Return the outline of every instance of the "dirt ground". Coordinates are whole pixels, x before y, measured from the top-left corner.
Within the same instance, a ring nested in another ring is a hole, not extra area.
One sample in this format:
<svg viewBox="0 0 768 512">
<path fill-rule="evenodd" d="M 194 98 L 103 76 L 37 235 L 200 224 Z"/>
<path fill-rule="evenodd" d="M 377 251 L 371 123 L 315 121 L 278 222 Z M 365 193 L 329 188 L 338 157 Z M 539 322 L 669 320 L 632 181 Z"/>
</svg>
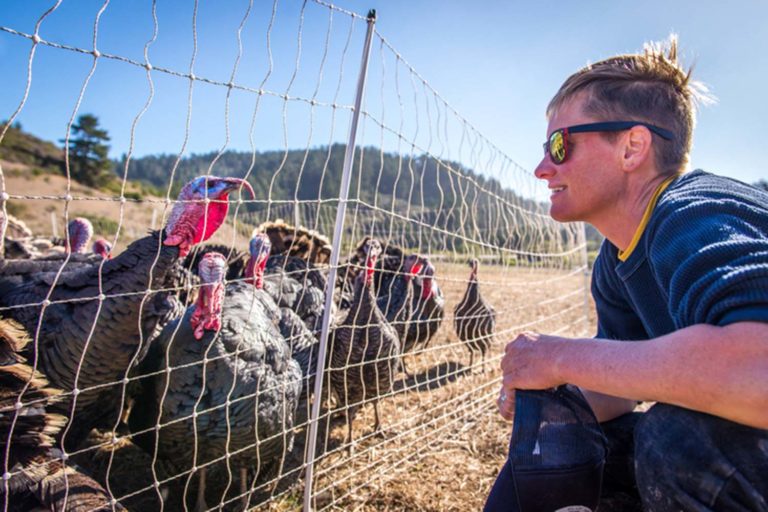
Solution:
<svg viewBox="0 0 768 512">
<path fill-rule="evenodd" d="M 437 280 L 446 298 L 446 317 L 428 349 L 409 354 L 404 358 L 412 377 L 401 374 L 394 391 L 379 402 L 383 430 L 374 433 L 373 404 L 365 404 L 353 422 L 354 445 L 350 455 L 345 448 L 346 425 L 334 410 L 331 423 L 320 428 L 312 498 L 315 510 L 406 511 L 452 511 L 479 510 L 505 458 L 512 425 L 495 414 L 495 401 L 500 383 L 499 363 L 504 346 L 521 330 L 530 330 L 567 335 L 590 335 L 594 330 L 593 306 L 587 298 L 583 270 L 504 267 L 484 263 L 479 272 L 481 292 L 496 309 L 498 321 L 496 337 L 484 364 L 477 356 L 470 366 L 469 350 L 457 339 L 453 326 L 453 310 L 465 290 L 470 269 L 464 264 L 435 261 Z M 126 439 L 112 447 L 103 436 L 94 431 L 91 441 L 97 446 L 75 457 L 75 462 L 104 482 L 129 510 L 159 510 L 161 495 L 165 510 L 181 510 L 179 484 L 184 478 L 156 488 L 151 458 Z M 6 193 L 31 197 L 11 200 L 22 205 L 19 215 L 35 233 L 50 236 L 52 229 L 51 213 L 56 217 L 60 236 L 63 223 L 63 201 L 54 197 L 66 194 L 66 179 L 48 174 L 31 179 L 8 172 L 5 177 Z M 295 448 L 281 468 L 292 476 L 271 481 L 257 488 L 249 503 L 257 510 L 299 510 L 303 501 L 304 448 L 307 428 L 298 428 Z M 162 221 L 163 201 L 126 202 L 120 239 L 117 250 Z M 119 203 L 91 190 L 76 185 L 71 189 L 70 217 L 85 213 L 99 215 L 119 222 Z M 247 240 L 227 223 L 212 241 L 245 247 Z M 224 509 L 238 508 L 237 499 Z M 208 498 L 208 505 L 216 506 L 218 500 Z M 239 485 L 237 480 L 228 482 L 233 489 Z M 115 233 L 102 233 L 107 239 Z"/>
</svg>

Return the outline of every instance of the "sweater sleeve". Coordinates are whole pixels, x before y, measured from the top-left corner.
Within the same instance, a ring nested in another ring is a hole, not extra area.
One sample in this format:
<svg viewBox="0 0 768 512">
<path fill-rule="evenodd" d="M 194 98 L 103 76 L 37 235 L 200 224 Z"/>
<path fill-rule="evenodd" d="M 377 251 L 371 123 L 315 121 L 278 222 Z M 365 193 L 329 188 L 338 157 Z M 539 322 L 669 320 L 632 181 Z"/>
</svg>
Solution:
<svg viewBox="0 0 768 512">
<path fill-rule="evenodd" d="M 597 312 L 597 337 L 616 340 L 640 340 L 649 338 L 647 332 L 631 304 L 616 272 L 617 251 L 612 245 L 604 241 L 593 269 L 591 289 Z"/>
<path fill-rule="evenodd" d="M 722 326 L 741 321 L 757 321 L 768 322 L 768 211 L 759 205 L 732 198 L 700 198 L 693 201 L 681 202 L 670 201 L 665 207 L 659 209 L 650 239 L 649 257 L 652 270 L 661 288 L 667 292 L 670 312 L 677 328 L 703 323 Z"/>
</svg>

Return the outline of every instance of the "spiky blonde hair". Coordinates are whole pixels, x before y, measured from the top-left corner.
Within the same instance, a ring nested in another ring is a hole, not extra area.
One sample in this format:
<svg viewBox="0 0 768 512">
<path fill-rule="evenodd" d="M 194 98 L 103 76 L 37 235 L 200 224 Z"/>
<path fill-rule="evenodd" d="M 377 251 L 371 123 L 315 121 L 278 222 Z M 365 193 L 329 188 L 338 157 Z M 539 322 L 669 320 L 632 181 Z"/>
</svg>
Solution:
<svg viewBox="0 0 768 512">
<path fill-rule="evenodd" d="M 678 58 L 678 39 L 676 34 L 671 34 L 667 41 L 646 43 L 641 53 L 615 56 L 586 66 L 569 77 L 560 88 L 547 107 L 548 118 L 577 94 L 585 94 L 584 113 L 602 121 L 619 120 L 635 120 L 650 123 L 671 131 L 675 136 L 671 142 L 653 134 L 656 165 L 662 174 L 672 174 L 684 170 L 688 164 L 697 106 L 715 101 L 705 85 L 691 79 L 692 66 L 685 70 Z M 615 137 L 615 134 L 606 133 L 606 137 Z"/>
</svg>

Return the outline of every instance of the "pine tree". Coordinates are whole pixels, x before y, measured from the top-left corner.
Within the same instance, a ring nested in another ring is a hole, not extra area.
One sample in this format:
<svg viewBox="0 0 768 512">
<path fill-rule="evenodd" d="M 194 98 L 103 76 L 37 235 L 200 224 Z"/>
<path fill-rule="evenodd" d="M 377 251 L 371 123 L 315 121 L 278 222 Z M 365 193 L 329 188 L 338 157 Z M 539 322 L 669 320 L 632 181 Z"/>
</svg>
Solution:
<svg viewBox="0 0 768 512">
<path fill-rule="evenodd" d="M 69 150 L 70 172 L 72 178 L 79 182 L 89 186 L 100 187 L 107 185 L 114 177 L 111 171 L 112 163 L 108 158 L 109 146 L 103 143 L 110 140 L 107 131 L 99 127 L 99 122 L 97 117 L 91 114 L 84 114 L 78 117 L 77 123 L 72 125 L 71 135 L 69 139 Z M 65 139 L 59 142 L 66 143 Z"/>
</svg>

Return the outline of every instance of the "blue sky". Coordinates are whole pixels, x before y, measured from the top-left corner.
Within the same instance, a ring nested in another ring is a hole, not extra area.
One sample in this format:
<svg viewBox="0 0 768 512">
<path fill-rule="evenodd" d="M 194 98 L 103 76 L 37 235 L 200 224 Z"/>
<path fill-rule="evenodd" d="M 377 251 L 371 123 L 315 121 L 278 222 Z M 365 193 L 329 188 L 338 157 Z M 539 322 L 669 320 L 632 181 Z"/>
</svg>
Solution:
<svg viewBox="0 0 768 512">
<path fill-rule="evenodd" d="M 684 62 L 695 64 L 694 77 L 708 85 L 719 101 L 700 112 L 691 164 L 752 183 L 768 176 L 758 149 L 765 146 L 763 121 L 768 118 L 764 89 L 768 79 L 768 2 L 758 0 L 707 5 L 689 0 L 672 1 L 555 3 L 504 1 L 368 1 L 336 0 L 335 5 L 364 15 L 370 7 L 378 10 L 377 30 L 436 91 L 482 134 L 527 171 L 539 162 L 546 126 L 543 109 L 564 78 L 588 62 L 641 48 L 644 42 L 666 38 L 670 32 L 678 33 Z M 193 93 L 191 127 L 187 137 L 188 79 L 153 71 L 154 98 L 134 133 L 134 154 L 216 151 L 222 147 L 263 150 L 316 146 L 345 138 L 348 112 L 286 103 L 265 95 L 251 130 L 256 94 L 234 89 L 227 104 L 226 87 L 197 82 Z M 350 105 L 365 25 L 335 12 L 329 25 L 328 8 L 309 2 L 304 10 L 300 1 L 279 0 L 271 34 L 272 70 L 263 87 L 269 91 Z M 31 92 L 17 120 L 29 131 L 50 140 L 62 139 L 93 60 L 92 56 L 40 45 L 35 55 Z M 129 149 L 132 124 L 148 99 L 146 70 L 117 60 L 99 59 L 77 113 L 94 112 L 112 136 L 112 157 Z M 200 0 L 197 15 L 197 46 L 194 74 L 227 84 L 237 61 L 237 32 L 248 7 L 248 0 Z M 111 0 L 99 21 L 98 49 L 143 63 L 144 44 L 152 37 L 152 5 L 150 0 Z M 192 55 L 192 0 L 161 0 L 157 7 L 159 33 L 148 54 L 153 65 L 188 74 Z M 269 68 L 265 36 L 274 4 L 256 1 L 241 33 L 243 49 L 233 81 L 253 90 L 260 88 Z M 41 25 L 40 36 L 46 40 L 85 49 L 92 48 L 94 20 L 104 1 L 66 0 Z M 3 77 L 0 118 L 9 118 L 24 94 L 30 40 L 0 30 L 0 72 Z M 31 34 L 40 15 L 56 2 L 49 0 L 5 0 L 0 3 L 0 26 Z M 381 93 L 382 115 L 395 127 L 403 122 L 391 92 Z M 374 67 L 367 89 L 373 105 L 380 83 L 392 79 L 393 65 L 384 70 Z M 300 66 L 296 72 L 298 23 L 302 23 Z M 376 145 L 378 137 L 369 132 L 361 141 Z M 399 149 L 395 143 L 385 143 L 389 151 Z M 349 49 L 342 53 L 349 35 Z"/>
</svg>

